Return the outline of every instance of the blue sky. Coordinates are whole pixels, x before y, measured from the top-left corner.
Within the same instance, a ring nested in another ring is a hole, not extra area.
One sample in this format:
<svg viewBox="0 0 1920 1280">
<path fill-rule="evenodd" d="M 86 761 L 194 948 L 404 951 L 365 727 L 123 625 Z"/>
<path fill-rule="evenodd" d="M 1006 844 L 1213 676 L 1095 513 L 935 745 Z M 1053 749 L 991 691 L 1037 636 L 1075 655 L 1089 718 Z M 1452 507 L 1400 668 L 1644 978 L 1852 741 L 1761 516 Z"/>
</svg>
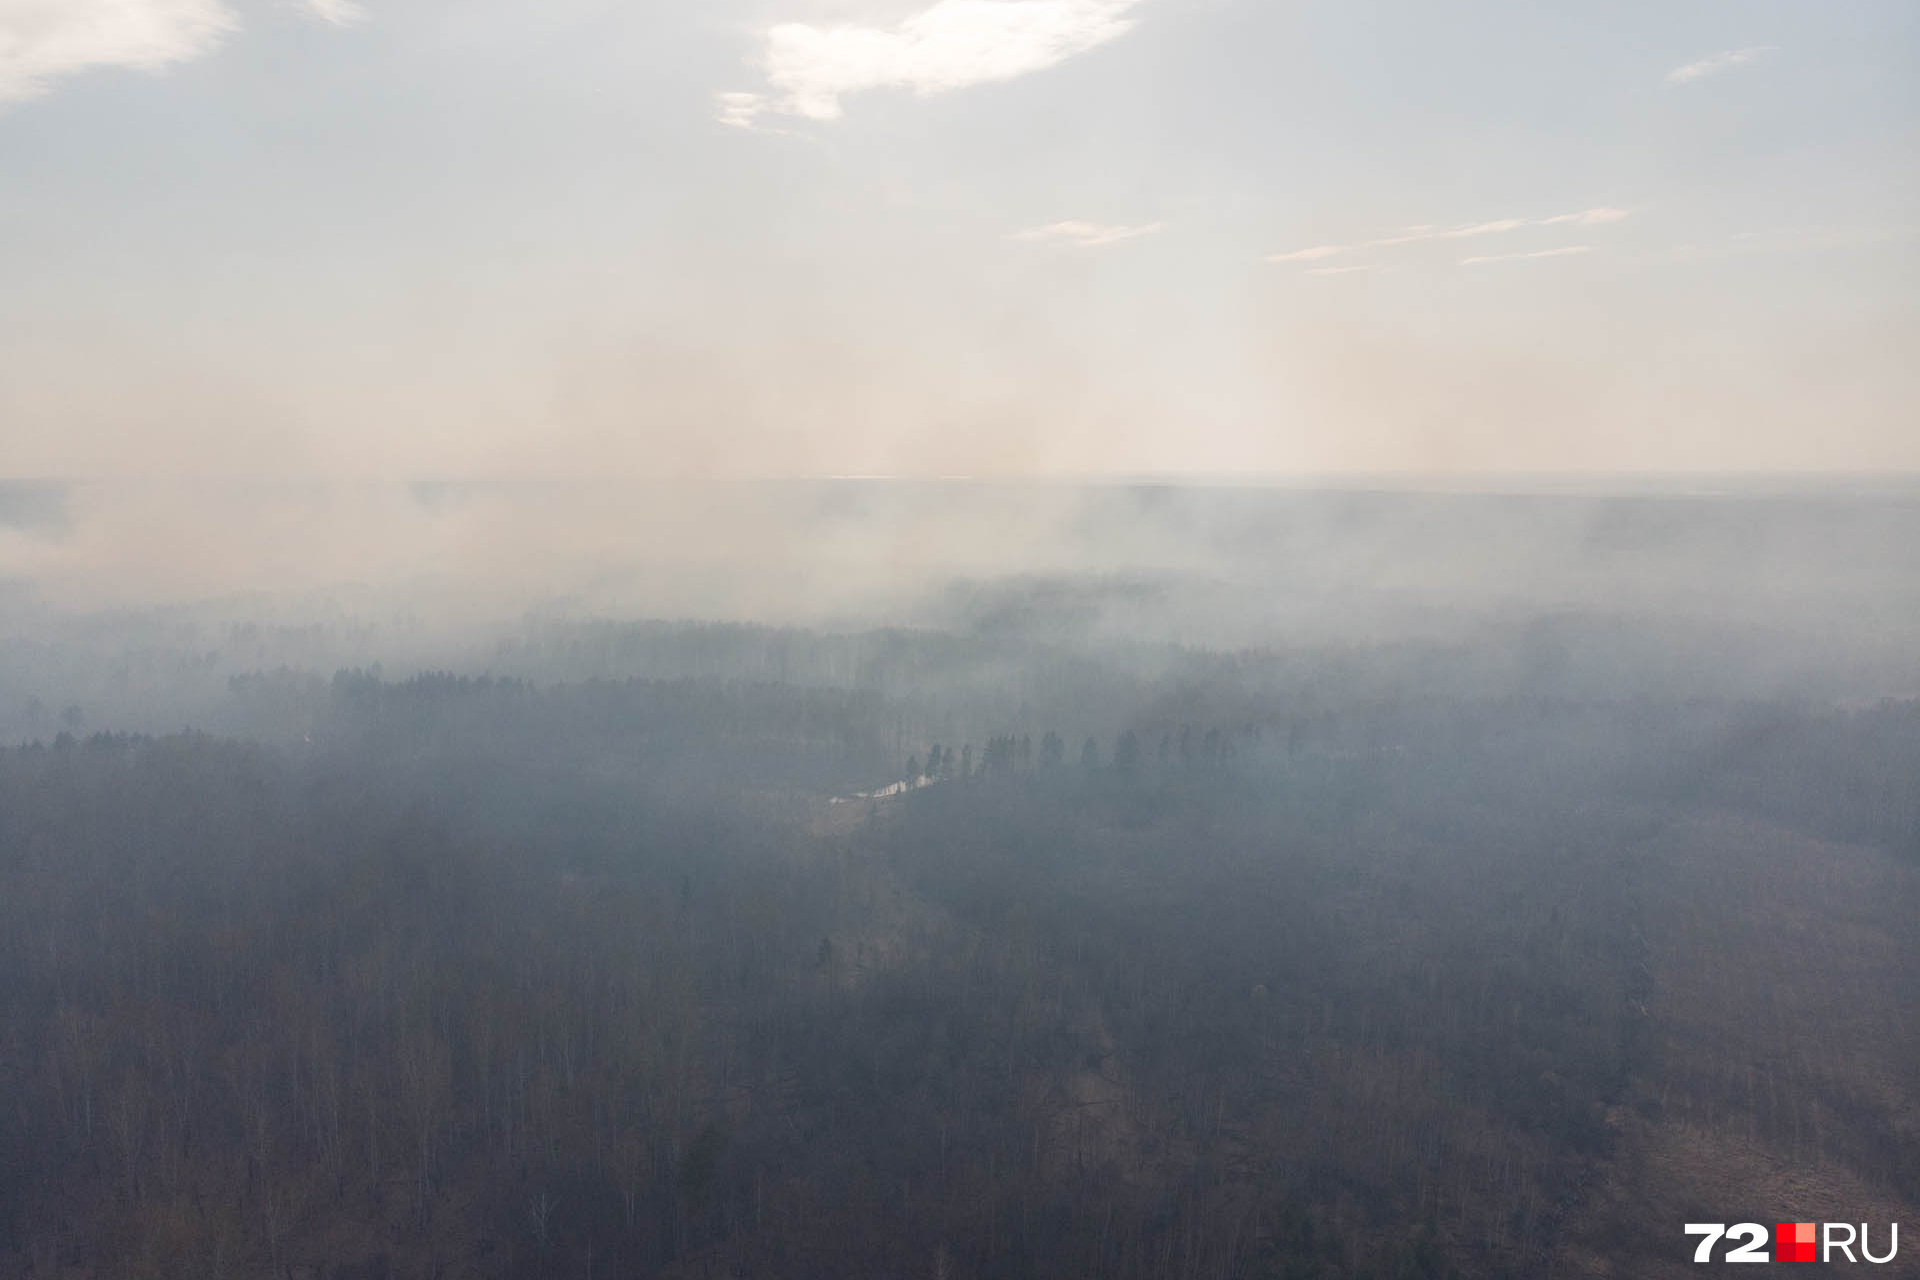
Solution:
<svg viewBox="0 0 1920 1280">
<path fill-rule="evenodd" d="M 0 0 L 0 471 L 18 475 L 1094 474 L 1351 471 L 1910 470 L 1920 466 L 1918 11 L 1907 3 L 1288 3 L 1277 0 L 545 0 Z"/>
</svg>

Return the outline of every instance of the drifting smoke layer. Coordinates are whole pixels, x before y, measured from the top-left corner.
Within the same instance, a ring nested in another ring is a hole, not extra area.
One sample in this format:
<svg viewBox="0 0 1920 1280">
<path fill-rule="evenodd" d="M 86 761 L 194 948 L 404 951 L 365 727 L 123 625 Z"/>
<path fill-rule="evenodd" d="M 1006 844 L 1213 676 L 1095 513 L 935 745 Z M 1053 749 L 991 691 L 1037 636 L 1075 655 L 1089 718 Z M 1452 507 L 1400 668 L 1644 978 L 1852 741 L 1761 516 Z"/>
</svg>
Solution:
<svg viewBox="0 0 1920 1280">
<path fill-rule="evenodd" d="M 1709 685 L 1725 691 L 1868 698 L 1920 689 L 1920 498 L 1899 486 L 1711 484 L 1591 487 L 1583 491 L 1292 487 L 823 481 L 604 485 L 12 485 L 0 491 L 0 569 L 8 688 L 0 688 L 0 734 L 23 736 L 22 707 L 80 704 L 98 727 L 193 715 L 189 685 L 219 693 L 232 673 L 283 666 L 328 675 L 338 665 L 499 670 L 532 628 L 648 618 L 742 622 L 849 633 L 900 626 L 1076 650 L 1177 645 L 1229 650 L 1439 644 L 1479 650 L 1480 683 L 1498 688 L 1508 662 L 1561 667 L 1584 695 Z M 566 676 L 651 673 L 569 668 Z M 829 666 L 808 679 L 856 679 Z"/>
</svg>

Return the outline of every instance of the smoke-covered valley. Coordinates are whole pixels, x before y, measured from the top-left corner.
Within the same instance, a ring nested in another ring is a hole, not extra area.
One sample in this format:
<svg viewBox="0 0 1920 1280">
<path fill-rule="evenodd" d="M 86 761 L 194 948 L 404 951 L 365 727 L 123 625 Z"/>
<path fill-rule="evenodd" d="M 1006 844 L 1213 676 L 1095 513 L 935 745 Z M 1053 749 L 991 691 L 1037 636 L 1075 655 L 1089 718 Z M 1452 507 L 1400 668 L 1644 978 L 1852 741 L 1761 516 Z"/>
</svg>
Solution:
<svg viewBox="0 0 1920 1280">
<path fill-rule="evenodd" d="M 1065 662 L 1156 680 L 1228 653 L 1280 693 L 1318 659 L 1362 667 L 1377 687 L 1477 695 L 1798 697 L 1852 704 L 1920 691 L 1920 492 L 1898 482 L 1705 477 L 1697 480 L 1419 485 L 1089 484 L 876 481 L 536 484 L 9 483 L 0 493 L 0 589 L 5 592 L 0 738 L 19 741 L 69 728 L 156 732 L 191 726 L 288 733 L 235 705 L 235 677 L 318 676 L 377 664 L 393 678 L 436 670 L 549 681 L 685 677 L 772 679 L 906 697 L 1032 700 L 1023 682 L 1035 662 Z"/>
<path fill-rule="evenodd" d="M 1920 1197 L 1913 975 L 1920 972 L 1920 496 L 1896 484 L 1285 485 L 837 482 L 684 485 L 8 485 L 0 494 L 6 588 L 0 656 L 0 1011 L 1 1273 L 26 1276 L 1487 1276 L 1683 1274 L 1682 1221 L 1908 1218 Z"/>
</svg>

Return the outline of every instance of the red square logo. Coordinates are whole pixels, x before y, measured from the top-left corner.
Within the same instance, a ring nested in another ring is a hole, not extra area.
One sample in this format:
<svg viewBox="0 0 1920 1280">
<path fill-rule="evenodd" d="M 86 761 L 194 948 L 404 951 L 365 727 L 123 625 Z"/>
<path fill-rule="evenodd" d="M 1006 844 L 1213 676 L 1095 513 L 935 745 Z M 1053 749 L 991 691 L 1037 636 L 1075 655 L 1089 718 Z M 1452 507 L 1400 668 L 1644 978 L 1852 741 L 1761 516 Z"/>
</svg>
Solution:
<svg viewBox="0 0 1920 1280">
<path fill-rule="evenodd" d="M 1816 1262 L 1816 1223 L 1776 1223 L 1775 1242 L 1775 1259 L 1784 1262 Z"/>
</svg>

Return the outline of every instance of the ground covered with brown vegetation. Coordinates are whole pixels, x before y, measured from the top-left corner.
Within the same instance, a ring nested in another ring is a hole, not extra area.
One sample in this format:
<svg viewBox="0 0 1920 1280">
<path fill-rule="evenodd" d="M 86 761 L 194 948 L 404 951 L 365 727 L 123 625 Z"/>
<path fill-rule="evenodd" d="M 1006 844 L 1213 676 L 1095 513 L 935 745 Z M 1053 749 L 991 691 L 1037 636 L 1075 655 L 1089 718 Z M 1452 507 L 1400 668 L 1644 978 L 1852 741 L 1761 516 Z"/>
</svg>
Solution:
<svg viewBox="0 0 1920 1280">
<path fill-rule="evenodd" d="M 274 748 L 201 736 L 70 739 L 0 756 L 0 1275 L 50 1277 L 1293 1277 L 1661 1276 L 1692 1266 L 1684 1221 L 1920 1220 L 1920 867 L 1900 833 L 1911 832 L 1914 706 L 1851 713 L 1601 704 L 1397 703 L 1342 712 L 1243 705 L 1241 718 L 1143 709 L 1123 731 L 1079 746 L 1016 726 L 961 753 L 911 742 L 917 788 L 887 800 L 828 804 L 835 780 L 896 777 L 897 707 L 771 685 L 561 686 L 351 679 L 326 690 L 311 742 Z"/>
</svg>

